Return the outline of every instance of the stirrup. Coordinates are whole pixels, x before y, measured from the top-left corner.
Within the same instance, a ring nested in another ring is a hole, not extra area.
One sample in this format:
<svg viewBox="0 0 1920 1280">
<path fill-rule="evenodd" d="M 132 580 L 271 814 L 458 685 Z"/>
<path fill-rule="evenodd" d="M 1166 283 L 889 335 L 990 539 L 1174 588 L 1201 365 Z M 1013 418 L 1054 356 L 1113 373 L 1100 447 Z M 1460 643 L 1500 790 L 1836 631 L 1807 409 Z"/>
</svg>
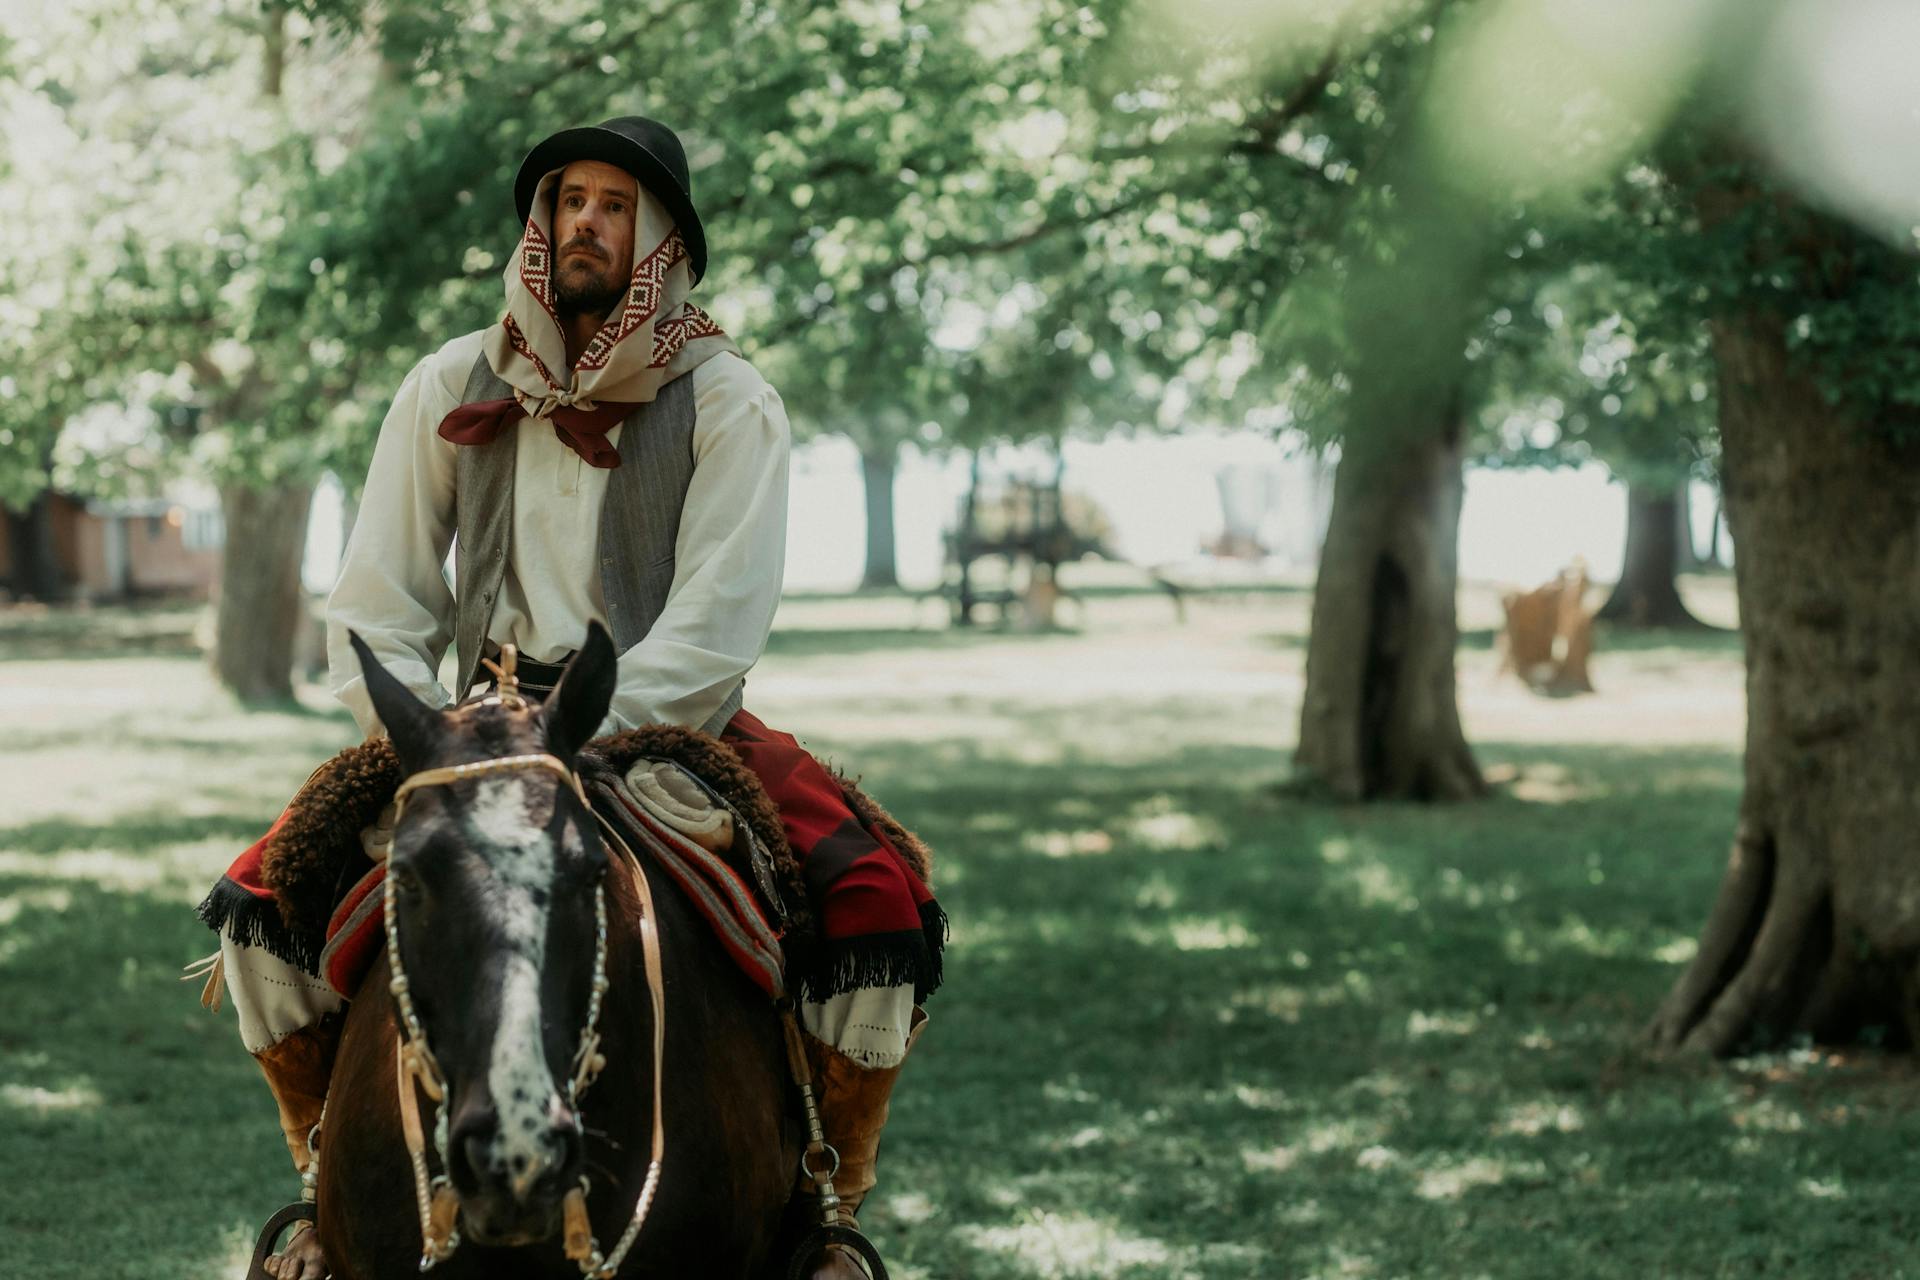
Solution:
<svg viewBox="0 0 1920 1280">
<path fill-rule="evenodd" d="M 888 1280 L 888 1272 L 875 1246 L 857 1227 L 837 1224 L 817 1227 L 809 1232 L 795 1249 L 786 1273 L 787 1280 L 808 1280 L 818 1260 L 830 1246 L 840 1246 L 858 1255 L 874 1280 Z"/>
<path fill-rule="evenodd" d="M 303 1200 L 286 1205 L 270 1217 L 259 1234 L 245 1280 L 275 1280 L 265 1269 L 265 1261 L 273 1253 L 281 1235 L 296 1222 L 306 1221 L 311 1225 L 316 1224 L 316 1208 L 313 1202 Z"/>
</svg>

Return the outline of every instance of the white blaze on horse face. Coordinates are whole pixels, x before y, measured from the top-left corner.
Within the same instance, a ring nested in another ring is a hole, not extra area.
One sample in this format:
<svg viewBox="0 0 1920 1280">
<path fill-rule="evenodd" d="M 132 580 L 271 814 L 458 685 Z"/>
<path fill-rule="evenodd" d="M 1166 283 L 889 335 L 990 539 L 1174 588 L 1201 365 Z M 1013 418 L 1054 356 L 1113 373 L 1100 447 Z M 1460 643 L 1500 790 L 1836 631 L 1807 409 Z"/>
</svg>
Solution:
<svg viewBox="0 0 1920 1280">
<path fill-rule="evenodd" d="M 496 1004 L 498 1012 L 486 1081 L 499 1123 L 490 1147 L 490 1166 L 506 1174 L 515 1194 L 522 1196 L 557 1155 L 552 1117 L 565 1112 L 545 1059 L 540 995 L 549 909 L 556 880 L 558 851 L 544 828 L 534 820 L 526 779 L 502 778 L 482 782 L 470 810 L 471 821 L 493 871 L 486 907 L 499 926 L 504 945 Z"/>
</svg>

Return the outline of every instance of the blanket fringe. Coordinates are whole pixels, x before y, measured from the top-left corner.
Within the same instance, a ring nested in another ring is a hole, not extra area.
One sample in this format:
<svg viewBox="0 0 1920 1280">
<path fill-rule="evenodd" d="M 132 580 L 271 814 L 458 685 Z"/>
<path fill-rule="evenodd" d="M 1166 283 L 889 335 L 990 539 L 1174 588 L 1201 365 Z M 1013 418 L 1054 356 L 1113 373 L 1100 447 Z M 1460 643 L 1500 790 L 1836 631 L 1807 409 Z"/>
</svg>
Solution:
<svg viewBox="0 0 1920 1280">
<path fill-rule="evenodd" d="M 915 931 L 901 931 L 837 940 L 821 940 L 806 962 L 798 984 L 803 1001 L 819 1002 L 860 989 L 913 985 L 916 1003 L 923 1003 L 942 983 L 944 945 L 948 929 L 947 916 L 934 901 L 921 906 L 922 929 Z"/>
<path fill-rule="evenodd" d="M 256 897 L 230 879 L 222 877 L 195 910 L 197 917 L 212 930 L 230 937 L 239 945 L 260 948 L 277 958 L 317 977 L 322 940 L 292 928 L 285 923 L 275 902 Z"/>
</svg>

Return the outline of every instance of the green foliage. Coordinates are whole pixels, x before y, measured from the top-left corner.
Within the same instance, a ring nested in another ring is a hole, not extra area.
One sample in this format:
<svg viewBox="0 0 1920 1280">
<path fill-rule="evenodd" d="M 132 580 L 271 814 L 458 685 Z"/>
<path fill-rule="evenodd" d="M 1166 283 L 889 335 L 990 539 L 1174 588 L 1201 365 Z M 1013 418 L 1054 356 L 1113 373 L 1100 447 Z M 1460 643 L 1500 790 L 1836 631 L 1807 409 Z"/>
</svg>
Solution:
<svg viewBox="0 0 1920 1280">
<path fill-rule="evenodd" d="M 1633 224 L 1639 246 L 1621 259 L 1651 294 L 1650 321 L 1664 328 L 1669 349 L 1698 336 L 1703 327 L 1724 316 L 1758 317 L 1776 327 L 1792 359 L 1809 373 L 1830 403 L 1879 433 L 1910 442 L 1920 434 L 1920 242 L 1889 239 L 1822 208 L 1819 198 L 1794 189 L 1742 150 L 1738 134 L 1709 97 L 1701 105 L 1701 127 L 1670 136 L 1664 144 L 1665 205 L 1657 216 L 1644 215 Z"/>
<path fill-rule="evenodd" d="M 1671 489 L 1713 458 L 1716 405 L 1704 330 L 1658 339 L 1640 327 L 1659 307 L 1647 289 L 1598 264 L 1579 264 L 1556 276 L 1522 278 L 1514 301 L 1496 306 L 1468 349 L 1480 372 L 1480 430 L 1473 453 L 1482 466 L 1555 466 L 1599 460 L 1623 481 Z"/>
<path fill-rule="evenodd" d="M 700 296 L 780 387 L 803 432 L 844 432 L 871 450 L 908 440 L 959 445 L 1202 421 L 1292 422 L 1329 441 L 1349 429 L 1356 368 L 1367 358 L 1396 378 L 1433 336 L 1478 424 L 1485 462 L 1602 458 L 1623 474 L 1673 471 L 1710 454 L 1702 315 L 1764 307 L 1834 397 L 1903 414 L 1920 402 L 1920 313 L 1911 254 L 1820 219 L 1741 158 L 1717 98 L 1755 58 L 1724 4 L 1633 6 L 1634 22 L 1553 26 L 1524 5 L 1405 0 L 1248 6 L 1229 0 L 904 0 L 902 4 L 571 0 L 555 9 L 323 0 L 181 9 L 152 0 L 82 0 L 39 23 L 8 22 L 0 96 L 12 135 L 59 140 L 7 151 L 0 212 L 27 225 L 45 207 L 76 210 L 1 253 L 0 497 L 25 501 L 59 468 L 76 485 L 130 488 L 182 467 L 261 484 L 330 467 L 357 479 L 399 374 L 445 339 L 492 321 L 516 231 L 508 187 L 524 150 L 551 129 L 633 110 L 671 120 L 687 139 L 714 258 Z M 110 466 L 62 464 L 54 441 L 80 411 L 100 404 L 188 411 L 192 430 L 133 430 Z M 1707 192 L 1736 191 L 1738 207 L 1702 217 Z"/>
</svg>

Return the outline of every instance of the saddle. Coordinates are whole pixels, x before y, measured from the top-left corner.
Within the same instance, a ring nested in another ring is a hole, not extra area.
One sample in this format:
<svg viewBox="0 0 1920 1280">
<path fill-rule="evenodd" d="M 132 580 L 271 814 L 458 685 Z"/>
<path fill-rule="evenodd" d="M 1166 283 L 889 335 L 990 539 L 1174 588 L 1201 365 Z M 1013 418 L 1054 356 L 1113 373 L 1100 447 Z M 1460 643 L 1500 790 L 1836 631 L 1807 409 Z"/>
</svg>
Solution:
<svg viewBox="0 0 1920 1280">
<path fill-rule="evenodd" d="M 603 816 L 615 819 L 636 843 L 689 845 L 705 860 L 707 877 L 724 876 L 728 893 L 704 895 L 684 879 L 681 885 L 748 976 L 767 988 L 765 966 L 738 946 L 743 917 L 765 921 L 761 928 L 784 942 L 788 965 L 805 964 L 814 934 L 814 912 L 772 799 L 732 749 L 715 736 L 675 725 L 651 725 L 600 738 L 583 748 L 575 764 Z M 383 945 L 378 888 L 386 873 L 386 847 L 392 836 L 390 805 L 402 775 L 390 741 L 377 738 L 342 751 L 313 772 L 260 848 L 260 881 L 271 892 L 278 919 L 266 922 L 277 952 L 326 980 L 339 994 L 350 997 Z M 716 896 L 727 905 L 724 912 L 714 910 Z"/>
</svg>

